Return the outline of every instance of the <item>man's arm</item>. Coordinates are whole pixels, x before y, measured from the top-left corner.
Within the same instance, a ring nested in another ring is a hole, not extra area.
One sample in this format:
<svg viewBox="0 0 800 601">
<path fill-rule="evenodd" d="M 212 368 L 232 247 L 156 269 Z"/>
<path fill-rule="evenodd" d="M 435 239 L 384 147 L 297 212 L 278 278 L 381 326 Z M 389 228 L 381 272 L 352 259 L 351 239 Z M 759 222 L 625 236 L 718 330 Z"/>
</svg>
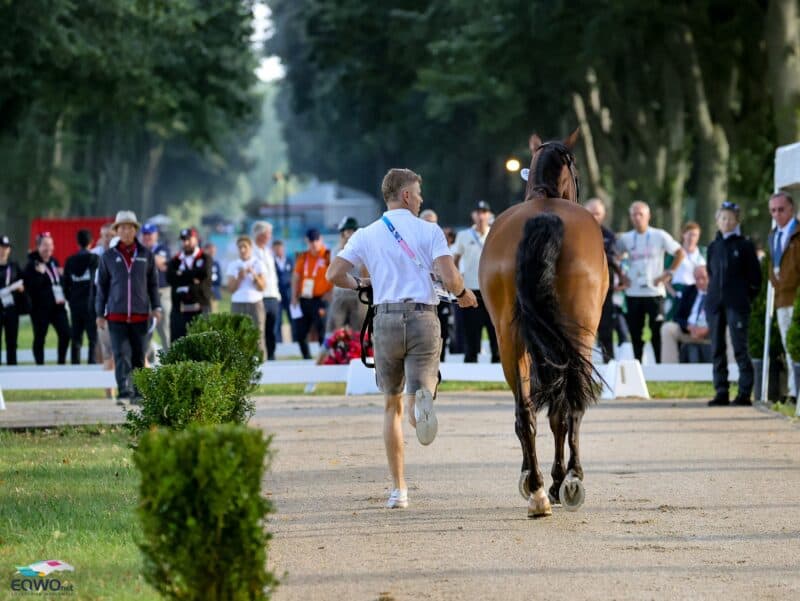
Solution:
<svg viewBox="0 0 800 601">
<path fill-rule="evenodd" d="M 337 256 L 333 260 L 327 270 L 325 278 L 335 286 L 340 288 L 356 290 L 362 287 L 367 287 L 370 283 L 368 278 L 357 278 L 351 274 L 355 266 L 347 260 Z"/>
<path fill-rule="evenodd" d="M 461 274 L 458 270 L 452 256 L 448 255 L 444 255 L 434 259 L 434 265 L 435 269 L 441 276 L 444 284 L 447 290 L 455 295 L 459 306 L 463 308 L 474 307 L 478 306 L 477 300 L 473 292 L 465 287 L 463 278 Z"/>
</svg>

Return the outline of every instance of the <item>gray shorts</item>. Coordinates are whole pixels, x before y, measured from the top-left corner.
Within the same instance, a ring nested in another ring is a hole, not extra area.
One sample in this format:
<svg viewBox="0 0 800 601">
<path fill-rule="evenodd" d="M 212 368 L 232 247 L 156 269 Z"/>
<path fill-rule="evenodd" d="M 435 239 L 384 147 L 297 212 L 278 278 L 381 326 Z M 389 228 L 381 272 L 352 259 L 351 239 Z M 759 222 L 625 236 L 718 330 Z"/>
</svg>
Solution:
<svg viewBox="0 0 800 601">
<path fill-rule="evenodd" d="M 425 389 L 434 392 L 437 386 L 441 343 L 440 326 L 435 306 L 410 303 L 379 304 L 376 308 L 373 340 L 377 382 L 380 389 L 386 394 L 398 394 L 403 392 L 404 384 L 406 391 L 413 394 L 417 389 Z"/>
</svg>

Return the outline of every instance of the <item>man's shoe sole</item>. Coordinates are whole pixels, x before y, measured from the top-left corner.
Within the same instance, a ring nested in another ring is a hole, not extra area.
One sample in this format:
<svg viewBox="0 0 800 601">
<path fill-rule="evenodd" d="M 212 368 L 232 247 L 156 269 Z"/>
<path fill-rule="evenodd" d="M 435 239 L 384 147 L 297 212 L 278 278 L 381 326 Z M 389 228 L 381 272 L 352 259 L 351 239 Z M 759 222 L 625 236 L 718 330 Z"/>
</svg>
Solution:
<svg viewBox="0 0 800 601">
<path fill-rule="evenodd" d="M 416 432 L 418 440 L 421 444 L 426 446 L 432 443 L 436 436 L 438 429 L 438 421 L 433 406 L 433 398 L 431 392 L 420 388 L 415 395 L 415 408 Z"/>
</svg>

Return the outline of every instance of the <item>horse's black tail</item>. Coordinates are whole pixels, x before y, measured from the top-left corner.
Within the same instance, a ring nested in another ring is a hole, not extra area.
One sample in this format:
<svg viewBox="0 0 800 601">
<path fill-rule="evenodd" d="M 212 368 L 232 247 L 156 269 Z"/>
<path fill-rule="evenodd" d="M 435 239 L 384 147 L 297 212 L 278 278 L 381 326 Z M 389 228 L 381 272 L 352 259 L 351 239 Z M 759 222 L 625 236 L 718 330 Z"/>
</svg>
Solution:
<svg viewBox="0 0 800 601">
<path fill-rule="evenodd" d="M 531 375 L 530 388 L 531 400 L 536 410 L 549 406 L 549 414 L 564 415 L 569 411 L 584 412 L 595 399 L 594 370 L 585 347 L 580 340 L 581 327 L 567 319 L 560 310 L 555 288 L 556 266 L 561 252 L 565 228 L 560 217 L 552 213 L 544 213 L 527 220 L 517 254 L 517 267 L 516 278 L 517 292 L 515 321 L 526 349 L 531 357 Z"/>
</svg>

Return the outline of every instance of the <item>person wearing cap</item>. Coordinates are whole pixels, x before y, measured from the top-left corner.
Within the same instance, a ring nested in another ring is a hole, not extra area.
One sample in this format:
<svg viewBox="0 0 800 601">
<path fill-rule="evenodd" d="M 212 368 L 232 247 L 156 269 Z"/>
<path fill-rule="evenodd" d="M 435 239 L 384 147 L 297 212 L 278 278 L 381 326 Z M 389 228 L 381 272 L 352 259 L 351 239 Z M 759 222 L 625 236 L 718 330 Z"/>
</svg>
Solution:
<svg viewBox="0 0 800 601">
<path fill-rule="evenodd" d="M 142 244 L 150 250 L 153 255 L 158 273 L 158 282 L 161 308 L 164 316 L 169 317 L 172 311 L 171 288 L 166 278 L 167 266 L 171 254 L 168 246 L 160 242 L 160 231 L 158 225 L 153 223 L 145 223 L 141 229 L 140 236 Z M 156 328 L 163 349 L 167 350 L 170 345 L 170 329 L 166 318 L 158 321 Z"/>
<path fill-rule="evenodd" d="M 210 312 L 212 296 L 211 287 L 211 273 L 212 263 L 199 246 L 198 233 L 195 228 L 186 228 L 180 231 L 182 250 L 169 261 L 167 269 L 167 280 L 172 289 L 172 313 L 170 338 L 173 342 L 186 334 L 187 326 L 199 315 Z"/>
<path fill-rule="evenodd" d="M 465 354 L 464 363 L 476 363 L 481 349 L 481 339 L 484 328 L 487 332 L 490 345 L 492 363 L 499 363 L 499 353 L 496 335 L 494 328 L 480 292 L 478 278 L 478 270 L 484 243 L 490 230 L 491 207 L 485 200 L 478 200 L 474 213 L 474 226 L 457 233 L 454 251 L 454 261 L 464 278 L 467 287 L 473 291 L 477 300 L 477 307 L 463 310 L 462 314 L 464 329 Z"/>
<path fill-rule="evenodd" d="M 409 169 L 389 169 L 380 186 L 388 209 L 381 218 L 356 232 L 328 269 L 327 279 L 338 287 L 356 290 L 372 284 L 375 309 L 373 342 L 377 383 L 384 394 L 385 406 L 383 426 L 384 443 L 393 485 L 386 507 L 390 509 L 408 508 L 408 492 L 404 473 L 403 406 L 404 388 L 407 394 L 409 420 L 421 445 L 433 443 L 438 429 L 438 421 L 432 405 L 438 381 L 439 357 L 441 342 L 436 306 L 441 294 L 454 293 L 461 307 L 473 307 L 478 303 L 456 268 L 442 230 L 437 225 L 417 218 L 422 204 L 421 177 Z M 371 282 L 353 274 L 356 267 L 364 267 L 371 276 Z M 440 274 L 442 280 L 436 280 L 434 273 Z"/>
<path fill-rule="evenodd" d="M 2 336 L 5 332 L 6 352 L 6 365 L 17 365 L 17 351 L 19 324 L 19 315 L 29 312 L 29 304 L 24 287 L 22 270 L 16 261 L 10 259 L 12 247 L 9 236 L 3 235 L 0 239 L 0 302 L 0 351 L 2 347 Z"/>
<path fill-rule="evenodd" d="M 769 278 L 774 288 L 776 315 L 788 365 L 788 397 L 782 401 L 796 403 L 798 394 L 791 367 L 795 361 L 800 361 L 799 357 L 791 357 L 787 349 L 787 334 L 793 318 L 793 307 L 800 285 L 800 223 L 796 216 L 797 211 L 792 197 L 789 193 L 781 191 L 772 195 L 769 200 L 769 211 L 776 224 L 768 237 L 768 243 L 771 260 Z"/>
<path fill-rule="evenodd" d="M 80 353 L 85 332 L 88 342 L 88 364 L 96 364 L 96 348 L 97 338 L 96 317 L 91 305 L 92 288 L 99 262 L 99 256 L 88 251 L 92 241 L 90 232 L 84 228 L 77 232 L 76 239 L 79 249 L 77 253 L 68 257 L 65 263 L 63 279 L 64 283 L 64 294 L 69 304 L 71 321 L 71 364 L 81 364 Z"/>
<path fill-rule="evenodd" d="M 313 327 L 321 344 L 324 340 L 326 310 L 333 286 L 326 278 L 326 272 L 331 262 L 331 254 L 322 241 L 319 230 L 312 228 L 306 231 L 307 250 L 297 255 L 292 283 L 292 305 L 299 306 L 302 315 L 295 320 L 295 333 L 303 358 L 311 359 L 308 343 L 308 336 Z"/>
<path fill-rule="evenodd" d="M 287 255 L 285 243 L 281 240 L 275 240 L 272 244 L 272 248 L 278 283 L 279 292 L 281 297 L 281 313 L 276 321 L 276 340 L 283 343 L 282 326 L 281 328 L 284 314 L 288 323 L 292 324 L 290 309 L 292 276 L 294 268 L 294 262 L 292 258 Z"/>
<path fill-rule="evenodd" d="M 136 234 L 141 226 L 133 211 L 123 210 L 117 213 L 112 229 L 116 236 L 110 248 L 101 256 L 98 269 L 95 301 L 96 321 L 99 330 L 109 329 L 118 393 L 117 404 L 123 405 L 126 401 L 137 402 L 138 394 L 130 376 L 133 369 L 144 367 L 149 320 L 157 321 L 163 318 L 158 289 L 157 270 L 152 252 L 136 239 Z"/>
<path fill-rule="evenodd" d="M 361 302 L 356 291 L 343 288 L 334 288 L 332 298 L 328 312 L 326 327 L 326 337 L 338 329 L 347 325 L 358 332 L 361 328 L 368 308 L 366 304 Z M 359 227 L 357 220 L 353 217 L 344 217 L 338 225 L 340 236 L 340 244 L 334 255 L 338 255 L 344 248 L 347 242 Z M 359 269 L 355 267 L 353 275 L 360 276 L 367 276 Z"/>
<path fill-rule="evenodd" d="M 239 253 L 239 259 L 230 262 L 226 269 L 227 289 L 232 293 L 231 300 L 231 313 L 247 315 L 251 317 L 258 331 L 262 333 L 265 329 L 265 309 L 263 301 L 263 290 L 266 284 L 265 269 L 263 262 L 253 256 L 253 241 L 247 236 L 240 236 L 236 242 Z M 267 356 L 265 336 L 259 336 L 259 347 L 263 358 Z"/>
<path fill-rule="evenodd" d="M 44 347 L 48 329 L 52 325 L 57 334 L 58 364 L 66 364 L 66 356 L 70 341 L 70 328 L 66 308 L 66 299 L 63 286 L 62 271 L 57 260 L 53 257 L 54 241 L 49 231 L 38 235 L 36 239 L 37 249 L 28 254 L 28 261 L 23 272 L 24 285 L 31 301 L 31 321 L 34 335 L 32 349 L 36 365 L 44 365 Z"/>
<path fill-rule="evenodd" d="M 266 221 L 258 221 L 253 224 L 252 229 L 254 241 L 253 256 L 263 264 L 265 281 L 262 291 L 263 302 L 265 313 L 265 321 L 263 335 L 265 341 L 266 359 L 270 361 L 275 360 L 276 338 L 275 329 L 280 318 L 281 308 L 280 304 L 281 296 L 279 288 L 275 260 L 270 244 L 273 228 L 272 224 Z"/>
<path fill-rule="evenodd" d="M 754 380 L 754 371 L 748 348 L 748 328 L 751 303 L 759 293 L 762 279 L 760 265 L 752 241 L 742 235 L 739 223 L 739 207 L 735 203 L 725 202 L 717 212 L 716 221 L 719 231 L 707 250 L 707 269 L 709 280 L 705 309 L 711 337 L 711 341 L 715 397 L 707 404 L 714 406 L 729 405 L 728 359 L 726 352 L 726 330 L 730 337 L 739 371 L 738 393 L 732 404 L 739 405 L 751 405 L 751 396 Z"/>
<path fill-rule="evenodd" d="M 641 362 L 644 348 L 643 332 L 646 317 L 651 333 L 651 340 L 656 362 L 661 363 L 661 345 L 660 333 L 664 318 L 664 300 L 666 295 L 665 282 L 669 281 L 676 270 L 684 259 L 685 254 L 680 244 L 668 233 L 662 229 L 650 227 L 651 214 L 649 205 L 642 201 L 635 201 L 630 205 L 629 214 L 633 229 L 620 235 L 616 241 L 615 250 L 618 255 L 628 255 L 629 268 L 624 280 L 627 311 L 627 321 L 630 331 L 635 358 Z M 664 270 L 665 253 L 674 256 L 669 270 Z"/>
</svg>

